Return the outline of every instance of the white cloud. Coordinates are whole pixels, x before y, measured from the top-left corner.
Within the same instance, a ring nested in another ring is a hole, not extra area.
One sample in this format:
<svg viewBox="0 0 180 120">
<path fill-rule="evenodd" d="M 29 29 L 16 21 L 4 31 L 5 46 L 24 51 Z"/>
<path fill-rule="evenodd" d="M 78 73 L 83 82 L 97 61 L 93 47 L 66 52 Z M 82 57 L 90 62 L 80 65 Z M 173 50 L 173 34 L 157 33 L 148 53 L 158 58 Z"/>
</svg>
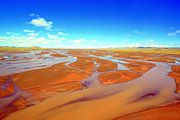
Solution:
<svg viewBox="0 0 180 120">
<path fill-rule="evenodd" d="M 0 37 L 0 42 L 3 42 L 5 39 L 2 37 Z"/>
<path fill-rule="evenodd" d="M 51 29 L 52 27 L 53 22 L 52 21 L 48 21 L 43 18 L 39 17 L 38 18 L 32 19 L 30 23 L 31 24 L 37 27 L 45 27 L 47 29 Z"/>
<path fill-rule="evenodd" d="M 149 44 L 144 47 L 169 47 L 169 45 L 159 44 Z"/>
<path fill-rule="evenodd" d="M 36 38 L 35 42 L 37 43 L 41 43 L 48 44 L 49 42 L 43 37 L 38 37 L 40 38 Z"/>
<path fill-rule="evenodd" d="M 20 41 L 22 46 L 28 46 L 26 45 L 31 46 L 36 46 L 38 44 L 43 44 L 44 45 L 49 44 L 49 42 L 46 38 L 42 37 L 26 36 L 25 36 L 20 39 L 18 39 L 18 41 L 19 43 Z"/>
<path fill-rule="evenodd" d="M 34 13 L 30 13 L 29 16 L 34 17 L 39 17 L 39 15 Z"/>
<path fill-rule="evenodd" d="M 127 46 L 128 47 L 169 47 L 169 44 L 162 44 L 157 42 L 157 40 L 152 39 L 149 39 L 145 40 L 140 40 L 141 42 L 127 43 L 123 44 L 123 47 Z"/>
<path fill-rule="evenodd" d="M 82 38 L 78 38 L 80 39 L 76 39 L 72 40 L 74 39 L 64 41 L 64 45 L 65 43 L 66 47 L 71 48 L 99 48 L 103 46 L 104 42 L 102 43 L 101 43 L 95 39 L 90 39 Z"/>
<path fill-rule="evenodd" d="M 35 37 L 39 35 L 39 33 L 28 33 L 27 35 L 31 37 Z"/>
<path fill-rule="evenodd" d="M 140 45 L 140 43 L 132 43 L 127 46 L 129 47 L 139 47 Z"/>
<path fill-rule="evenodd" d="M 6 34 L 10 34 L 8 35 L 13 34 L 15 33 L 10 32 L 6 32 Z"/>
<path fill-rule="evenodd" d="M 20 35 L 20 34 L 12 32 L 6 32 L 6 34 L 11 35 Z"/>
<path fill-rule="evenodd" d="M 54 35 L 48 34 L 48 38 L 52 40 L 55 40 L 60 41 L 65 40 L 65 38 L 61 38 L 56 35 Z"/>
<path fill-rule="evenodd" d="M 34 30 L 24 29 L 23 32 L 26 32 L 28 37 L 35 37 L 39 36 L 39 33 L 36 33 Z"/>
<path fill-rule="evenodd" d="M 25 36 L 21 35 L 13 35 L 9 36 L 0 36 L 0 42 L 2 39 L 4 43 L 4 41 L 7 42 L 7 41 L 11 43 L 8 44 L 11 45 L 20 47 L 24 46 L 22 47 L 28 47 L 32 46 L 43 45 L 41 46 L 49 44 L 50 40 L 49 42 L 46 38 L 42 37 L 39 37 L 35 35 L 29 35 Z"/>
<path fill-rule="evenodd" d="M 152 43 L 156 41 L 152 39 L 146 41 Z"/>
<path fill-rule="evenodd" d="M 70 35 L 62 32 L 58 32 L 58 35 L 63 35 L 61 36 Z"/>
<path fill-rule="evenodd" d="M 31 33 L 36 32 L 34 30 L 24 29 L 23 32 Z"/>
<path fill-rule="evenodd" d="M 156 41 L 153 40 L 152 42 L 148 43 L 137 43 L 139 42 L 135 43 L 128 44 L 125 46 L 130 47 L 170 47 L 170 45 L 169 44 L 165 44 L 153 43 Z M 148 41 L 149 41 L 149 40 L 148 39 Z M 151 41 L 151 40 L 150 39 L 150 41 Z"/>
<path fill-rule="evenodd" d="M 71 41 L 73 44 L 80 44 L 86 40 L 84 38 L 80 38 L 82 39 L 79 39 Z"/>
<path fill-rule="evenodd" d="M 83 41 L 79 40 L 74 40 L 71 42 L 76 43 L 81 43 Z"/>
<path fill-rule="evenodd" d="M 177 34 L 175 33 L 168 33 L 168 36 L 175 36 Z"/>
<path fill-rule="evenodd" d="M 168 33 L 168 36 L 175 36 L 180 33 L 180 30 L 176 30 L 175 32 Z"/>
<path fill-rule="evenodd" d="M 48 34 L 48 38 L 52 39 L 56 39 L 58 37 L 55 35 Z"/>
</svg>

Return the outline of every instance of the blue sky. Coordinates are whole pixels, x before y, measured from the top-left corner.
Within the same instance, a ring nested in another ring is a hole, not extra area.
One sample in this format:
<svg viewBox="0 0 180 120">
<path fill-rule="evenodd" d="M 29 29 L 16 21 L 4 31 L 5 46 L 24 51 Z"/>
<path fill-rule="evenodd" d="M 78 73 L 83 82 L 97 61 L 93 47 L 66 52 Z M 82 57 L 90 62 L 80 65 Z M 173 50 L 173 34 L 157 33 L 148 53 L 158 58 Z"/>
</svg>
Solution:
<svg viewBox="0 0 180 120">
<path fill-rule="evenodd" d="M 32 46 L 51 47 L 74 48 L 91 48 L 114 47 L 137 47 L 141 46 L 154 47 L 180 47 L 180 0 L 0 0 L 0 6 L 0 46 L 14 46 L 21 47 L 19 46 L 27 47 Z"/>
</svg>

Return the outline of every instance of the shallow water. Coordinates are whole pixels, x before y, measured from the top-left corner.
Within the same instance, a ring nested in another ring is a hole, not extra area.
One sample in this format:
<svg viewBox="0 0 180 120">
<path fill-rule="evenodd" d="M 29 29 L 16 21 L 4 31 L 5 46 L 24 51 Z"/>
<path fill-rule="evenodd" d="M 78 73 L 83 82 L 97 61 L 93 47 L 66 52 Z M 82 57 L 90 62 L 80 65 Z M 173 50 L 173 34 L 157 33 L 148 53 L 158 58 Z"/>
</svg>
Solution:
<svg viewBox="0 0 180 120">
<path fill-rule="evenodd" d="M 180 65 L 180 58 L 176 58 L 175 64 L 178 65 Z"/>
<path fill-rule="evenodd" d="M 31 70 L 45 68 L 54 65 L 54 64 L 63 63 L 65 62 L 67 65 L 72 63 L 76 61 L 78 59 L 75 57 L 70 56 L 64 57 L 56 57 L 50 56 L 51 53 L 48 54 L 36 55 L 42 51 L 32 51 L 28 53 L 16 54 L 14 54 L 8 55 L 7 59 L 3 61 L 0 61 L 0 76 L 6 75 L 13 74 L 17 73 Z M 61 53 L 61 51 L 58 52 Z"/>
<path fill-rule="evenodd" d="M 95 56 L 98 58 L 112 61 L 112 62 L 125 64 L 129 62 L 126 62 L 122 60 L 115 58 L 114 58 L 110 56 Z"/>
<path fill-rule="evenodd" d="M 101 73 L 97 71 L 97 69 L 100 65 L 100 63 L 98 63 L 95 61 L 93 61 L 94 65 L 93 72 L 89 77 L 84 80 L 81 81 L 81 82 L 86 88 L 93 87 L 101 85 L 101 82 L 99 80 L 99 78 L 98 78 Z"/>
</svg>

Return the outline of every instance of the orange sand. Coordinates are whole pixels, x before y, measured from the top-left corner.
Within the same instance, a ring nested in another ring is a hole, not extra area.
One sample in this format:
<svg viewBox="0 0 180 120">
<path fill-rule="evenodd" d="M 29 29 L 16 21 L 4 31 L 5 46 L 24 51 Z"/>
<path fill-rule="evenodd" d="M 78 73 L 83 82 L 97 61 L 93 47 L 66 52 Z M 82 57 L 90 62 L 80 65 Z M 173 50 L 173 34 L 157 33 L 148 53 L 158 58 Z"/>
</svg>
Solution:
<svg viewBox="0 0 180 120">
<path fill-rule="evenodd" d="M 33 70 L 25 72 L 18 73 L 13 75 L 15 83 L 21 88 L 28 88 L 37 86 L 41 86 L 47 84 L 53 83 L 54 82 L 59 83 L 63 83 L 79 81 L 86 78 L 88 75 L 88 74 L 82 71 L 79 71 L 75 69 L 64 66 L 63 63 L 61 64 L 57 64 L 47 68 Z"/>
<path fill-rule="evenodd" d="M 25 91 L 31 94 L 32 95 L 32 99 L 41 101 L 56 94 L 60 92 L 70 91 L 79 90 L 83 88 L 82 84 L 79 82 L 90 75 L 82 71 L 77 70 L 73 68 L 62 65 L 65 63 L 60 63 L 62 64 L 57 64 L 50 67 L 41 69 L 33 70 L 25 72 L 18 73 L 13 75 L 13 78 L 17 86 L 18 86 Z M 26 107 L 24 104 L 27 102 L 23 101 L 22 102 L 22 97 L 20 100 L 18 99 L 9 106 L 6 108 L 7 112 L 1 111 L 0 112 L 0 118 L 2 118 L 6 116 L 12 112 L 22 109 Z M 0 89 L 0 97 L 4 97 L 10 95 L 14 92 L 14 85 L 10 84 L 11 85 L 8 85 L 6 89 Z M 0 84 L 2 84 L 6 81 L 7 77 L 8 76 L 1 76 L 0 79 Z"/>
<path fill-rule="evenodd" d="M 33 87 L 29 89 L 25 89 L 26 92 L 31 93 L 31 94 L 34 98 L 35 99 L 36 99 L 41 101 L 54 95 L 58 93 L 63 92 L 70 91 L 79 90 L 83 88 L 82 84 L 79 82 L 71 82 L 67 83 L 58 83 L 50 84 L 38 87 Z"/>
<path fill-rule="evenodd" d="M 178 92 L 179 94 L 180 90 L 180 66 L 176 65 L 177 66 L 172 66 L 172 71 L 173 72 L 169 73 L 169 76 L 173 77 L 176 81 L 177 88 L 176 92 Z"/>
<path fill-rule="evenodd" d="M 26 102 L 24 98 L 21 97 L 17 99 L 12 102 L 8 107 L 8 108 L 5 109 L 5 111 L 0 109 L 0 119 L 1 119 L 7 116 L 11 113 L 16 111 L 21 110 L 27 107 Z"/>
<path fill-rule="evenodd" d="M 130 63 L 126 64 L 124 64 L 125 66 L 132 70 L 136 72 L 144 73 L 148 71 L 154 66 L 156 66 L 154 64 L 150 63 L 137 61 L 131 60 L 124 60 Z"/>
<path fill-rule="evenodd" d="M 77 57 L 77 61 L 69 65 L 71 66 L 81 70 L 87 73 L 92 73 L 92 70 L 94 66 L 92 59 L 93 58 L 87 57 Z"/>
<path fill-rule="evenodd" d="M 0 98 L 3 97 L 5 97 L 11 95 L 14 91 L 14 85 L 12 84 L 8 84 L 6 87 L 6 89 L 0 88 Z M 5 84 L 5 83 L 7 79 L 6 77 L 2 77 L 0 80 L 0 85 L 3 84 L 1 85 Z"/>
<path fill-rule="evenodd" d="M 51 54 L 51 56 L 56 57 L 67 57 L 65 55 L 54 53 L 55 54 Z"/>
<path fill-rule="evenodd" d="M 94 60 L 98 61 L 96 62 L 101 64 L 100 65 L 98 69 L 96 70 L 99 72 L 107 72 L 113 70 L 115 70 L 117 68 L 117 64 L 111 61 L 107 60 L 99 59 L 100 58 L 94 58 Z"/>
<path fill-rule="evenodd" d="M 175 62 L 176 59 L 173 57 L 172 56 L 172 55 L 164 54 L 156 54 L 146 53 L 132 52 L 124 52 L 120 53 L 116 55 L 115 56 L 115 57 L 126 58 L 130 58 L 138 60 L 146 60 L 150 61 L 163 62 Z M 178 55 L 173 55 L 174 56 L 180 56 Z"/>
<path fill-rule="evenodd" d="M 140 76 L 140 74 L 135 74 L 137 73 L 129 71 L 125 70 L 122 70 L 124 71 L 111 72 L 103 74 L 100 75 L 99 78 L 101 82 L 101 83 L 106 84 L 114 84 L 119 83 L 126 82 L 130 80 L 132 80 Z"/>
<path fill-rule="evenodd" d="M 180 116 L 180 102 L 172 105 L 170 105 L 163 107 L 157 108 L 150 110 L 140 112 L 136 113 L 121 117 L 114 119 L 115 120 L 178 120 L 180 119 L 179 114 Z"/>
</svg>

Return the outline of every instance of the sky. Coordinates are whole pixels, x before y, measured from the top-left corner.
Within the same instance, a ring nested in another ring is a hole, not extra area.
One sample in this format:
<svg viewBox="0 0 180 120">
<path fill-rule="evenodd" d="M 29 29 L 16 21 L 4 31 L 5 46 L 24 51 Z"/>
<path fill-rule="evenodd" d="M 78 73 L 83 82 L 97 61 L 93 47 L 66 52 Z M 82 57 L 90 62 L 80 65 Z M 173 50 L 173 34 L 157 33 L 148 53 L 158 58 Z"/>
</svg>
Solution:
<svg viewBox="0 0 180 120">
<path fill-rule="evenodd" d="M 51 48 L 96 48 L 119 47 L 180 47 L 180 0 L 0 0 L 0 46 L 30 47 L 35 46 Z"/>
</svg>

